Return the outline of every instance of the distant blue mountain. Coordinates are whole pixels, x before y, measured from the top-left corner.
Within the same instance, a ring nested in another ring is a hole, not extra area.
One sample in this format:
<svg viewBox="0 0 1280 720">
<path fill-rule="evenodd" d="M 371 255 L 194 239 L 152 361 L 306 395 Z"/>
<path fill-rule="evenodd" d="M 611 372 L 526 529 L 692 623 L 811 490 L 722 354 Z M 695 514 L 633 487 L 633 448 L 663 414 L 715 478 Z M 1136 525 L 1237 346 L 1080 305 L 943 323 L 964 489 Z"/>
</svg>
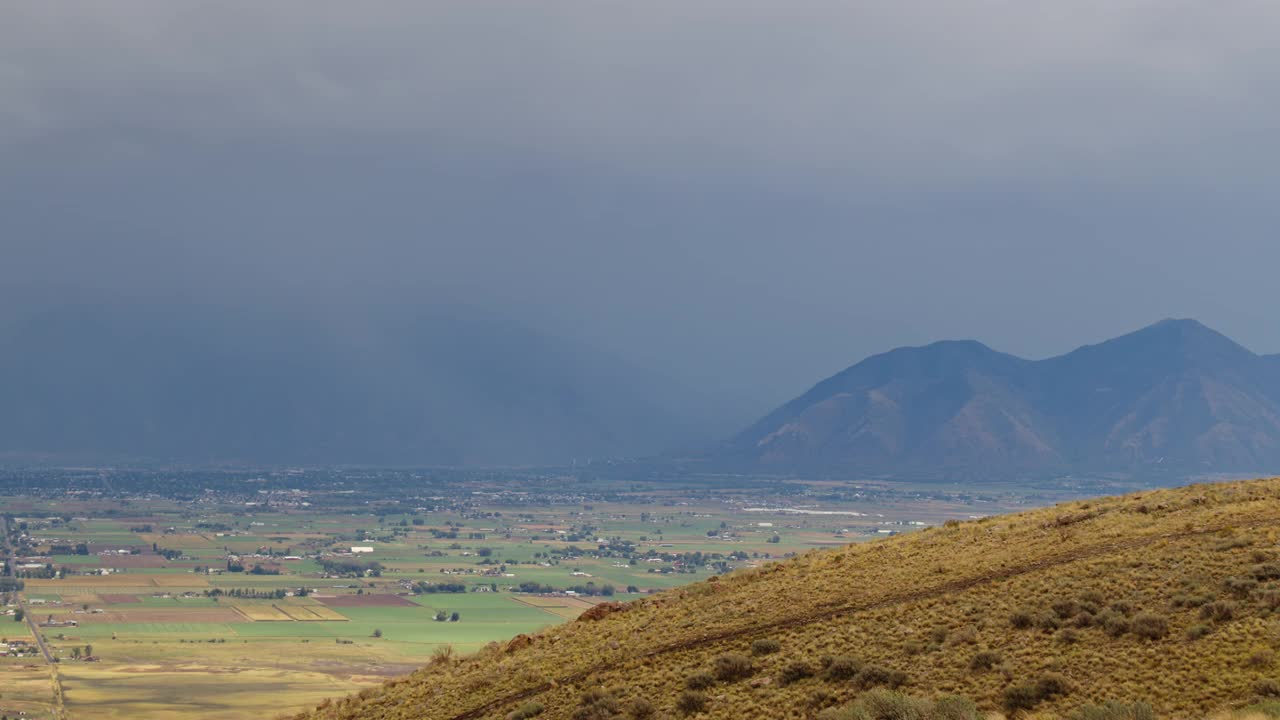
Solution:
<svg viewBox="0 0 1280 720">
<path fill-rule="evenodd" d="M 1030 361 L 997 352 L 975 341 L 939 342 L 924 347 L 902 348 L 871 357 L 823 381 L 738 434 L 719 451 L 717 460 L 757 467 L 796 470 L 837 469 L 889 474 L 958 475 L 1001 475 L 1032 472 L 1135 472 L 1161 470 L 1185 472 L 1280 472 L 1280 356 L 1259 356 L 1196 321 L 1164 320 L 1130 334 L 1046 360 Z"/>
<path fill-rule="evenodd" d="M 0 458 L 142 459 L 199 463 L 338 463 L 391 465 L 493 465 L 570 463 L 574 460 L 656 453 L 691 441 L 709 441 L 708 428 L 728 429 L 709 416 L 716 406 L 665 379 L 634 369 L 619 359 L 474 310 L 459 308 L 375 308 L 347 313 L 306 308 L 253 310 L 150 302 L 75 303 L 23 317 L 0 332 Z"/>
</svg>

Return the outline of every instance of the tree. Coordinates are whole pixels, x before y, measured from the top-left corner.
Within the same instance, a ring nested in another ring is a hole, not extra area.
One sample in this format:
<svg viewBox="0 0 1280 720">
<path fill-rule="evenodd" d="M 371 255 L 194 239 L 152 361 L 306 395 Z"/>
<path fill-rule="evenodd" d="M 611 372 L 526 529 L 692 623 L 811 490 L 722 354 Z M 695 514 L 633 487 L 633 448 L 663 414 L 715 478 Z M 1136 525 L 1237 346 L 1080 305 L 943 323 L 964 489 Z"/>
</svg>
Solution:
<svg viewBox="0 0 1280 720">
<path fill-rule="evenodd" d="M 384 635 L 381 629 L 375 629 L 372 634 L 372 637 L 376 638 L 380 638 Z"/>
<path fill-rule="evenodd" d="M 72 648 L 71 655 L 73 659 L 80 659 L 82 652 L 80 647 L 77 646 Z"/>
<path fill-rule="evenodd" d="M 14 620 L 17 622 L 22 622 L 25 617 L 25 612 L 21 609 L 17 609 L 14 614 Z"/>
<path fill-rule="evenodd" d="M 86 657 L 93 657 L 93 649 L 92 645 L 86 644 L 83 651 Z"/>
<path fill-rule="evenodd" d="M 443 610 L 439 610 L 436 614 L 434 619 L 439 622 L 443 622 L 447 620 L 448 616 L 447 612 Z"/>
<path fill-rule="evenodd" d="M 456 622 L 460 620 L 460 614 L 456 611 L 451 614 L 450 618 L 450 622 Z"/>
</svg>

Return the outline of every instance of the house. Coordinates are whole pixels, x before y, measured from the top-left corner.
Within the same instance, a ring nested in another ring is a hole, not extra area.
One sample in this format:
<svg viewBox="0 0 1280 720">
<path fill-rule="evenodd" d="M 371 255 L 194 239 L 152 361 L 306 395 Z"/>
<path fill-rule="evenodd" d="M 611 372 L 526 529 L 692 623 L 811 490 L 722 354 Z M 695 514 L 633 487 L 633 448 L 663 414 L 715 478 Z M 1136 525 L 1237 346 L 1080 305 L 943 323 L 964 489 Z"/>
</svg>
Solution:
<svg viewBox="0 0 1280 720">
<path fill-rule="evenodd" d="M 374 547 L 364 546 L 352 546 L 349 551 L 354 554 L 363 553 L 371 553 L 374 551 Z"/>
</svg>

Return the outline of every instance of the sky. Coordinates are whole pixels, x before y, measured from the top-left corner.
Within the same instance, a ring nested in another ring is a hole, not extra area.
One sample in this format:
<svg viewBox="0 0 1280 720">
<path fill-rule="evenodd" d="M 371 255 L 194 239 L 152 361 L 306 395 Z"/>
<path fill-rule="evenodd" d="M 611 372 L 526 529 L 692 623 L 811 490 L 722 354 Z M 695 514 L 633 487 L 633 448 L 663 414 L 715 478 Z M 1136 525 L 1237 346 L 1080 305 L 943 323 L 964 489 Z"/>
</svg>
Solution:
<svg viewBox="0 0 1280 720">
<path fill-rule="evenodd" d="M 1273 320 L 1280 176 L 1274 137 L 1280 114 L 1280 4 L 1173 0 L 760 2 L 752 0 L 334 2 L 326 1 L 69 0 L 3 4 L 0 21 L 0 321 L 70 298 L 113 296 L 255 305 L 304 304 L 322 313 L 364 304 L 466 303 L 627 358 L 630 362 L 765 409 L 871 353 L 946 338 L 972 338 L 1028 358 L 1050 356 L 1172 316 L 1195 317 L 1259 352 L 1280 352 L 1280 324 Z"/>
</svg>

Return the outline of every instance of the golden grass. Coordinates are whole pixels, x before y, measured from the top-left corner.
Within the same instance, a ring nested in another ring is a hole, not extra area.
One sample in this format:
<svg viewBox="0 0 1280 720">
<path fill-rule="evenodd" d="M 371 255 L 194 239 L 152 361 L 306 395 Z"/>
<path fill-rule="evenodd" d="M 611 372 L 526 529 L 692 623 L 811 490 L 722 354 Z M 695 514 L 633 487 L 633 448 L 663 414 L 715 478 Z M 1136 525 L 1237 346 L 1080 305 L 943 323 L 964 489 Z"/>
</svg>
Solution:
<svg viewBox="0 0 1280 720">
<path fill-rule="evenodd" d="M 809 718 L 821 707 L 852 701 L 865 683 L 903 673 L 909 693 L 926 696 L 950 693 L 970 698 L 988 713 L 996 713 L 1008 688 L 1052 675 L 1070 688 L 1035 707 L 1042 716 L 1059 716 L 1080 705 L 1115 699 L 1150 702 L 1158 717 L 1196 718 L 1236 708 L 1251 700 L 1257 682 L 1280 677 L 1273 660 L 1280 645 L 1280 578 L 1280 552 L 1280 479 L 1149 492 L 964 523 L 861 545 L 810 552 L 789 561 L 662 593 L 622 607 L 598 620 L 581 620 L 457 661 L 440 662 L 374 691 L 327 704 L 304 716 L 315 720 L 347 718 L 500 718 L 526 701 L 542 703 L 546 718 L 567 718 L 576 713 L 584 690 L 609 687 L 621 703 L 642 697 L 672 717 L 688 676 L 713 670 L 715 658 L 728 654 L 750 655 L 753 639 L 777 639 L 780 651 L 752 659 L 749 680 L 716 681 L 703 718 Z M 823 656 L 846 656 L 883 670 L 861 681 L 827 679 L 821 673 L 784 684 L 778 678 L 783 667 L 799 661 L 820 669 Z M 1197 598 L 1234 603 L 1229 618 L 1203 618 Z M 1030 618 L 1030 627 L 1014 627 L 1022 614 Z"/>
</svg>

